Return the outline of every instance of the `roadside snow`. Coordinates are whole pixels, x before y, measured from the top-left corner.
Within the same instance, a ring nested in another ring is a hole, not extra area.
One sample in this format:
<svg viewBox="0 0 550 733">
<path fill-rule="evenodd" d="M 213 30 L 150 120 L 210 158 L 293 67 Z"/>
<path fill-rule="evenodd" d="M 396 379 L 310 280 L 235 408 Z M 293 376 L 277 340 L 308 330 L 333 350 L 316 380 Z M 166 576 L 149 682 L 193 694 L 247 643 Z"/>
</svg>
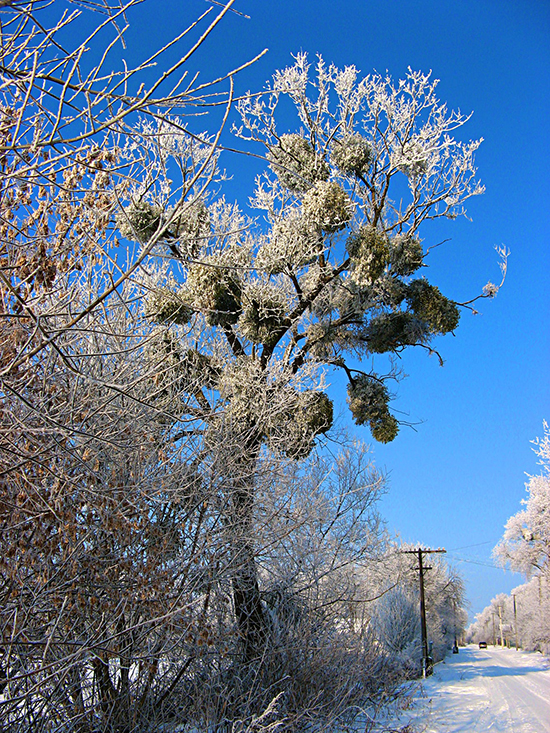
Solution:
<svg viewBox="0 0 550 733">
<path fill-rule="evenodd" d="M 483 651 L 471 645 L 460 649 L 459 655 L 449 655 L 444 662 L 437 665 L 434 675 L 422 683 L 413 705 L 394 726 L 399 730 L 409 723 L 413 730 L 422 733 L 550 733 L 550 662 L 539 654 L 491 647 Z"/>
</svg>

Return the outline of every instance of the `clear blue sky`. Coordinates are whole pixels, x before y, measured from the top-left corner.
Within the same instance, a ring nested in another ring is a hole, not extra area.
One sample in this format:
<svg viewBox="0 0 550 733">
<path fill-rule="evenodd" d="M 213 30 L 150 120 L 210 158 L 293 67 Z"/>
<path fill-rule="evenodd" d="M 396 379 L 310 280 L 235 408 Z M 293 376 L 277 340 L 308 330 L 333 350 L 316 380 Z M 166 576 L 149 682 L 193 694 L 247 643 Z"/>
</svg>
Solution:
<svg viewBox="0 0 550 733">
<path fill-rule="evenodd" d="M 476 295 L 488 280 L 498 281 L 499 274 L 495 246 L 506 245 L 511 251 L 507 282 L 494 301 L 482 301 L 479 317 L 465 312 L 455 337 L 446 337 L 437 344 L 447 363 L 441 368 L 423 352 L 407 354 L 402 362 L 409 378 L 400 384 L 397 407 L 419 423 L 416 430 L 403 429 L 392 445 L 372 447 L 377 463 L 391 474 L 391 489 L 381 508 L 390 529 L 405 540 L 445 547 L 466 578 L 472 614 L 481 610 L 497 592 L 509 592 L 522 578 L 491 567 L 491 549 L 500 538 L 506 519 L 520 508 L 526 474 L 538 471 L 530 441 L 542 433 L 542 421 L 550 418 L 548 321 L 550 314 L 549 249 L 549 133 L 550 3 L 546 0 L 284 0 L 275 2 L 237 0 L 235 9 L 250 16 L 250 20 L 230 12 L 192 63 L 206 81 L 269 48 L 267 55 L 237 78 L 237 91 L 260 90 L 275 69 L 291 64 L 293 52 L 321 53 L 327 62 L 356 65 L 365 75 L 375 69 L 398 78 L 410 66 L 440 78 L 439 95 L 451 108 L 475 113 L 461 134 L 466 138 L 486 138 L 477 156 L 479 174 L 488 191 L 469 203 L 470 221 L 446 222 L 437 230 L 424 229 L 425 244 L 450 236 L 453 240 L 430 255 L 430 278 L 449 296 L 461 301 Z M 176 32 L 209 6 L 205 0 L 147 0 L 130 20 L 129 53 L 136 57 Z M 235 177 L 230 194 L 245 200 L 252 191 L 254 171 L 251 162 L 233 157 L 224 162 Z"/>
</svg>

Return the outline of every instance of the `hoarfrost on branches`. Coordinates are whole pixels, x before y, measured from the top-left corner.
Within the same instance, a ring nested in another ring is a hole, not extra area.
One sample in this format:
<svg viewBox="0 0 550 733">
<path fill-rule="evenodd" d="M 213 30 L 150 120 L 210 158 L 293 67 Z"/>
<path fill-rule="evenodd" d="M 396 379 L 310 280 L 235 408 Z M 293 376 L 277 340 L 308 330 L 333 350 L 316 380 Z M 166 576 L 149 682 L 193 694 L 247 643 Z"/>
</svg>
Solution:
<svg viewBox="0 0 550 733">
<path fill-rule="evenodd" d="M 494 550 L 495 557 L 503 565 L 509 564 L 512 570 L 523 573 L 528 577 L 541 574 L 550 583 L 550 428 L 545 420 L 543 426 L 544 436 L 535 441 L 535 450 L 542 468 L 541 474 L 530 476 L 526 486 L 527 498 L 521 500 L 525 508 L 511 517 L 506 524 L 503 537 Z"/>
<path fill-rule="evenodd" d="M 395 357 L 413 345 L 432 351 L 432 340 L 457 328 L 461 307 L 416 273 L 425 266 L 431 246 L 423 247 L 424 226 L 429 220 L 463 214 L 465 201 L 484 190 L 475 177 L 474 153 L 480 142 L 461 143 L 452 135 L 469 117 L 449 111 L 435 96 L 437 82 L 428 75 L 409 70 L 401 82 L 376 74 L 361 78 L 356 67 L 338 68 L 318 58 L 314 71 L 304 54 L 298 54 L 293 65 L 279 72 L 261 95 L 244 95 L 236 105 L 240 120 L 236 135 L 265 154 L 265 171 L 257 177 L 252 204 L 265 220 L 250 220 L 238 209 L 196 182 L 186 190 L 187 175 L 201 169 L 209 141 L 197 147 L 143 136 L 144 159 L 164 161 L 164 184 L 179 171 L 180 180 L 169 195 L 165 185 L 147 187 L 147 180 L 133 183 L 134 196 L 118 215 L 120 231 L 142 243 L 149 235 L 157 253 L 171 260 L 170 272 L 158 270 L 157 280 L 150 283 L 146 316 L 174 332 L 181 343 L 172 354 L 170 342 L 162 341 L 170 365 L 159 384 L 159 400 L 175 399 L 173 414 L 184 404 L 199 426 L 206 455 L 222 452 L 231 500 L 228 511 L 233 557 L 245 558 L 233 580 L 233 601 L 246 659 L 257 656 L 268 631 L 254 559 L 253 520 L 256 473 L 264 452 L 297 459 L 307 456 L 333 423 L 333 408 L 324 379 L 327 368 L 341 369 L 347 379 L 349 408 L 358 425 L 368 425 L 374 438 L 385 443 L 396 438 L 400 423 L 390 410 L 389 382 L 401 376 Z M 296 115 L 294 131 L 278 107 L 284 99 L 293 103 Z M 207 158 L 210 181 L 221 181 L 216 156 Z M 378 355 L 387 355 L 379 369 Z M 171 277 L 182 284 L 170 287 Z"/>
</svg>

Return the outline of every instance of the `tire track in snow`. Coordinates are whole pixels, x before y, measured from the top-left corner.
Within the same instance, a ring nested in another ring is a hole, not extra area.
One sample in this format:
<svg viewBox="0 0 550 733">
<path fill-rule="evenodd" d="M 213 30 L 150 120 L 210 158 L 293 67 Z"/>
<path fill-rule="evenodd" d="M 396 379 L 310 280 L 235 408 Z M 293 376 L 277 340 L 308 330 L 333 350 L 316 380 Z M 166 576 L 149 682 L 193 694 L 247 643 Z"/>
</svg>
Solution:
<svg viewBox="0 0 550 733">
<path fill-rule="evenodd" d="M 447 657 L 446 662 L 438 665 L 434 676 L 423 683 L 423 692 L 416 702 L 416 708 L 411 721 L 416 730 L 426 733 L 550 733 L 550 670 L 541 655 L 504 649 L 479 650 L 476 646 L 469 646 L 460 650 L 459 654 Z"/>
</svg>

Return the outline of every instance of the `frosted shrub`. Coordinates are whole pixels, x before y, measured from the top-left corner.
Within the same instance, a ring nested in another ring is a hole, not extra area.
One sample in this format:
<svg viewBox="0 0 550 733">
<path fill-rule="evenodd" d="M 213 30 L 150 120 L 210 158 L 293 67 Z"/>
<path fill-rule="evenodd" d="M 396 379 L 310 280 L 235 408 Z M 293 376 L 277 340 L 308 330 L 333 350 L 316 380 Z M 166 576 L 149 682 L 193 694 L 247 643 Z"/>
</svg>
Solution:
<svg viewBox="0 0 550 733">
<path fill-rule="evenodd" d="M 303 197 L 302 204 L 304 216 L 326 233 L 333 233 L 345 228 L 352 216 L 354 207 L 348 195 L 339 184 L 333 181 L 320 181 L 306 192 Z"/>
</svg>

